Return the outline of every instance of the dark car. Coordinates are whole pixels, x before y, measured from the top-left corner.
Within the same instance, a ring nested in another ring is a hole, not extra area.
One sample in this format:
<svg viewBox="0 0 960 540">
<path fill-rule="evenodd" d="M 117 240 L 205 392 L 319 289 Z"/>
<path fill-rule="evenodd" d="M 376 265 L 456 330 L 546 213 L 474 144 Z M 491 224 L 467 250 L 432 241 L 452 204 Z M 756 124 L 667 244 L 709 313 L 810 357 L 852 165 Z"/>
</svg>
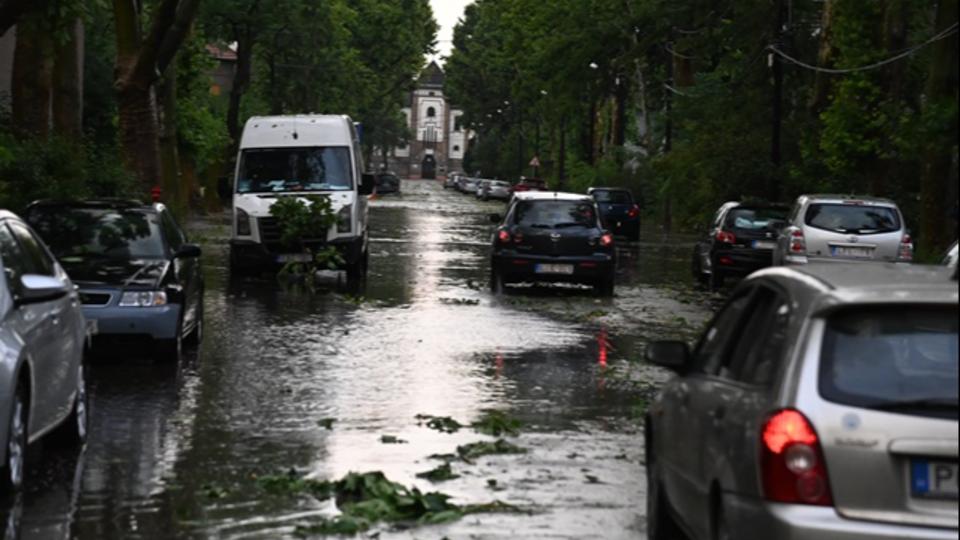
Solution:
<svg viewBox="0 0 960 540">
<path fill-rule="evenodd" d="M 744 276 L 771 265 L 779 231 L 786 222 L 790 207 L 773 204 L 751 204 L 729 201 L 720 207 L 704 237 L 697 242 L 692 259 L 692 272 L 696 279 L 715 290 L 722 286 L 725 278 L 729 276 Z"/>
<path fill-rule="evenodd" d="M 376 189 L 376 193 L 381 194 L 397 193 L 401 191 L 401 180 L 396 174 L 389 172 L 381 172 L 375 176 Z"/>
<path fill-rule="evenodd" d="M 623 236 L 632 241 L 638 241 L 640 234 L 640 213 L 641 207 L 636 202 L 631 192 L 625 189 L 615 188 L 598 187 L 589 189 L 588 192 L 597 202 L 603 221 L 615 236 Z"/>
<path fill-rule="evenodd" d="M 134 346 L 149 346 L 158 359 L 175 361 L 180 358 L 185 339 L 196 342 L 202 339 L 203 317 L 203 282 L 199 258 L 202 252 L 198 246 L 190 243 L 168 209 L 163 204 L 145 205 L 136 201 L 103 200 L 78 202 L 39 201 L 27 209 L 26 219 L 44 240 L 78 288 L 85 318 L 96 321 L 97 334 L 93 342 L 98 349 L 105 345 Z"/>
<path fill-rule="evenodd" d="M 612 296 L 614 290 L 615 252 L 613 235 L 602 227 L 595 201 L 587 195 L 551 192 L 524 192 L 515 194 L 503 219 L 498 216 L 492 216 L 499 224 L 492 238 L 493 247 L 491 262 L 491 289 L 496 293 L 502 293 L 505 285 L 514 282 L 572 282 L 592 285 L 603 296 Z"/>
<path fill-rule="evenodd" d="M 522 178 L 519 182 L 513 186 L 513 192 L 544 191 L 547 189 L 545 180 L 537 178 Z"/>
</svg>

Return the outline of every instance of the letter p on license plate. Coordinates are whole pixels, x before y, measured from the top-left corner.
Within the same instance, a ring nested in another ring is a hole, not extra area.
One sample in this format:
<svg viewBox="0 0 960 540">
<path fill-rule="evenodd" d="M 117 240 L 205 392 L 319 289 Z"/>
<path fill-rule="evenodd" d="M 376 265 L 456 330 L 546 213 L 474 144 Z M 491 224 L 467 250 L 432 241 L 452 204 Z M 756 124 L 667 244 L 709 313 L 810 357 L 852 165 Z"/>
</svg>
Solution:
<svg viewBox="0 0 960 540">
<path fill-rule="evenodd" d="M 919 459 L 913 459 L 911 469 L 911 485 L 913 494 L 919 497 L 945 499 L 958 499 L 958 462 L 934 461 Z"/>
</svg>

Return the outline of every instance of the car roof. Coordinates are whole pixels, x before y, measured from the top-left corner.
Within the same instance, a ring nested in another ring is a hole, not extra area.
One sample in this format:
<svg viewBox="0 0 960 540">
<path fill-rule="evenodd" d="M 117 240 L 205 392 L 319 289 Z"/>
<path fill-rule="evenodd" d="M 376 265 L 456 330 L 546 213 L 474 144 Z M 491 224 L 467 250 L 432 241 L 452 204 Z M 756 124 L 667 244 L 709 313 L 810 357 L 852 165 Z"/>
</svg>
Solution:
<svg viewBox="0 0 960 540">
<path fill-rule="evenodd" d="M 841 203 L 855 201 L 861 202 L 865 204 L 876 205 L 883 205 L 896 206 L 895 202 L 889 199 L 870 196 L 863 196 L 848 194 L 849 195 L 835 194 L 804 194 L 800 198 L 812 203 Z"/>
<path fill-rule="evenodd" d="M 565 192 L 549 191 L 529 191 L 527 192 L 519 192 L 514 195 L 517 200 L 527 201 L 548 200 L 581 201 L 594 201 L 589 195 Z"/>
<path fill-rule="evenodd" d="M 755 273 L 747 281 L 766 278 L 779 282 L 795 292 L 795 297 L 803 297 L 814 311 L 830 310 L 850 304 L 957 304 L 960 299 L 955 270 L 944 266 L 895 263 L 812 263 L 807 265 L 769 268 Z"/>
</svg>

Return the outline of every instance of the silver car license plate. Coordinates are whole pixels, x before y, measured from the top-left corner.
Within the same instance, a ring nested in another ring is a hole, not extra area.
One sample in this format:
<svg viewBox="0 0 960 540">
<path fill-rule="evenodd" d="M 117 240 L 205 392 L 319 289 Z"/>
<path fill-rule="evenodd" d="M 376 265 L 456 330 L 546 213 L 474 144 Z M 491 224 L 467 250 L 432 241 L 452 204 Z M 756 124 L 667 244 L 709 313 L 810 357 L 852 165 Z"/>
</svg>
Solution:
<svg viewBox="0 0 960 540">
<path fill-rule="evenodd" d="M 277 262 L 282 263 L 288 263 L 292 262 L 297 263 L 307 263 L 312 261 L 313 259 L 312 255 L 305 253 L 300 253 L 298 254 L 282 254 L 277 256 Z"/>
<path fill-rule="evenodd" d="M 537 264 L 534 271 L 539 274 L 551 274 L 572 275 L 574 272 L 574 266 L 570 264 Z"/>
<path fill-rule="evenodd" d="M 832 256 L 837 257 L 862 258 L 871 258 L 873 253 L 873 248 L 865 247 L 841 246 L 831 246 L 831 250 Z"/>
<path fill-rule="evenodd" d="M 758 249 L 773 250 L 776 246 L 775 242 L 768 241 L 757 240 L 753 242 L 753 248 Z"/>
<path fill-rule="evenodd" d="M 911 463 L 911 484 L 913 494 L 918 497 L 944 499 L 958 499 L 958 462 L 934 461 L 919 459 L 914 459 Z"/>
</svg>

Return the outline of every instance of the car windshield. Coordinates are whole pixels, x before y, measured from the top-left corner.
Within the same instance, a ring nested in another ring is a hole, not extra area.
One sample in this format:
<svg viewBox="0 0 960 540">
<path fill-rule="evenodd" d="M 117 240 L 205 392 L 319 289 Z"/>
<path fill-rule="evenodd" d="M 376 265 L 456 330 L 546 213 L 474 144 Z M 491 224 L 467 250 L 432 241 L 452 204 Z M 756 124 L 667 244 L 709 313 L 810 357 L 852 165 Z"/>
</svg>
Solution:
<svg viewBox="0 0 960 540">
<path fill-rule="evenodd" d="M 858 308 L 841 311 L 828 320 L 822 352 L 819 380 L 820 393 L 826 399 L 838 403 L 861 407 L 937 416 L 957 417 L 958 383 L 958 313 L 955 308 L 939 308 L 919 306 L 901 306 L 888 308 Z"/>
<path fill-rule="evenodd" d="M 725 228 L 730 229 L 757 230 L 773 230 L 776 223 L 784 223 L 787 218 L 788 210 L 779 208 L 768 208 L 760 207 L 756 208 L 744 207 L 738 207 L 733 209 L 728 213 L 724 223 Z"/>
<path fill-rule="evenodd" d="M 312 147 L 310 148 L 286 148 L 252 149 L 244 150 L 241 159 L 237 189 L 237 193 L 275 193 L 305 191 L 344 191 L 352 189 L 352 175 L 350 169 L 350 156 L 348 147 Z"/>
<path fill-rule="evenodd" d="M 633 201 L 630 193 L 622 190 L 597 190 L 591 193 L 595 200 L 600 203 L 619 204 L 632 204 Z"/>
<path fill-rule="evenodd" d="M 900 222 L 898 214 L 894 208 L 881 206 L 850 204 L 812 204 L 807 211 L 804 222 L 809 226 L 820 229 L 849 234 L 874 234 L 898 231 L 900 227 Z"/>
<path fill-rule="evenodd" d="M 97 208 L 78 208 L 51 207 L 32 209 L 28 215 L 28 221 L 47 244 L 56 257 L 65 263 L 73 259 L 105 258 L 122 259 L 154 259 L 167 257 L 158 217 L 155 213 L 147 211 Z"/>
<path fill-rule="evenodd" d="M 591 202 L 582 201 L 542 200 L 540 201 L 522 201 L 517 204 L 515 215 L 515 224 L 523 226 L 537 228 L 590 227 L 596 227 L 597 221 L 594 206 Z"/>
</svg>

